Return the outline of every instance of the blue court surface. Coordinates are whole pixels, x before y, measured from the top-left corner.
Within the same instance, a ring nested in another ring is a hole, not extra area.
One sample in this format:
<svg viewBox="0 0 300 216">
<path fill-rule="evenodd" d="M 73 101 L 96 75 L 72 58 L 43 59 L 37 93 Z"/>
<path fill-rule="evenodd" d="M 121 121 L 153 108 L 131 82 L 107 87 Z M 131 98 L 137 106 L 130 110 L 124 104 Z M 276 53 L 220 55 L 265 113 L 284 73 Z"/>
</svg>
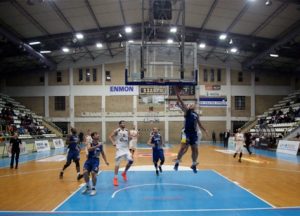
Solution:
<svg viewBox="0 0 300 216">
<path fill-rule="evenodd" d="M 128 172 L 128 180 L 126 183 L 119 177 L 119 187 L 112 186 L 113 171 L 103 171 L 98 177 L 97 192 L 96 196 L 84 195 L 81 194 L 82 187 L 73 193 L 68 199 L 51 212 L 0 212 L 0 215 L 43 215 L 47 214 L 56 215 L 118 215 L 126 216 L 139 215 L 161 215 L 165 216 L 182 215 L 188 216 L 193 215 L 219 216 L 223 215 L 227 216 L 231 215 L 240 216 L 260 215 L 269 216 L 300 216 L 300 208 L 274 208 L 269 204 L 263 200 L 217 173 L 217 172 L 209 170 L 203 170 L 195 174 L 191 171 L 166 171 L 157 177 L 153 171 L 132 171 Z"/>
<path fill-rule="evenodd" d="M 59 149 L 53 149 L 49 151 L 38 152 L 30 153 L 22 155 L 20 155 L 19 160 L 19 164 L 25 163 L 31 161 L 35 161 L 41 159 L 46 158 L 57 155 L 61 154 L 65 154 L 67 149 L 65 148 L 61 148 Z M 0 159 L 0 168 L 9 167 L 11 159 L 7 157 L 5 158 Z"/>
</svg>

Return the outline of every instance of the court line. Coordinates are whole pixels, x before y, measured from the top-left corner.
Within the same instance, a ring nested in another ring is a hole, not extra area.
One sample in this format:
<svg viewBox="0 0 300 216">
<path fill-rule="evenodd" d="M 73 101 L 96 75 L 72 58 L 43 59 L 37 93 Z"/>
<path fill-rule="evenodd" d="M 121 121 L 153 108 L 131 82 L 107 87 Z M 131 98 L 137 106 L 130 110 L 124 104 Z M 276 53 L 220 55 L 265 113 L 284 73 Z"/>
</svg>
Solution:
<svg viewBox="0 0 300 216">
<path fill-rule="evenodd" d="M 55 211 L 57 212 L 51 211 L 52 212 L 46 211 L 0 211 L 0 213 L 50 213 L 54 215 L 57 214 L 85 214 L 106 213 L 114 213 L 112 214 L 119 213 L 147 213 L 158 212 L 156 213 L 163 212 L 211 212 L 232 211 L 244 211 L 265 210 L 269 210 L 273 211 L 280 210 L 300 210 L 300 206 L 295 206 L 297 207 L 288 207 L 268 208 L 239 208 L 219 209 L 177 209 L 157 210 L 130 210 L 124 211 L 126 210 L 118 211 L 68 211 Z"/>
<path fill-rule="evenodd" d="M 0 178 L 5 177 L 15 176 L 18 175 L 18 176 L 21 175 L 25 175 L 30 174 L 44 172 L 53 171 L 62 170 L 58 168 L 54 168 L 56 169 L 50 169 L 40 170 L 34 171 L 22 172 L 18 172 L 13 174 L 1 175 Z"/>
<path fill-rule="evenodd" d="M 210 191 L 204 188 L 196 186 L 190 185 L 181 184 L 169 183 L 163 183 L 159 184 L 144 184 L 131 186 L 120 189 L 116 191 L 112 194 L 111 198 L 114 198 L 116 194 L 124 190 L 130 189 L 133 188 L 148 186 L 156 186 L 160 185 L 167 186 L 176 186 L 189 187 L 198 189 L 204 191 L 212 197 L 213 195 Z"/>
<path fill-rule="evenodd" d="M 221 164 L 205 163 L 201 163 L 200 161 L 200 165 L 212 166 L 216 166 L 221 167 L 219 166 L 226 167 L 243 167 L 248 168 L 265 169 L 279 171 L 285 172 L 300 173 L 300 170 L 293 170 L 279 169 L 275 168 L 259 167 L 254 165 L 252 166 L 245 166 L 238 164 L 240 165 L 223 164 L 219 163 Z M 188 164 L 186 163 L 182 163 L 182 165 L 184 165 L 188 166 Z"/>
<path fill-rule="evenodd" d="M 211 170 L 220 176 L 226 179 L 239 187 L 251 194 L 262 201 L 269 205 L 273 208 L 275 208 L 277 207 L 273 205 L 267 201 L 260 197 L 244 187 L 239 184 L 234 183 L 234 182 L 225 176 L 213 169 Z"/>
<path fill-rule="evenodd" d="M 62 205 L 68 201 L 71 197 L 85 186 L 85 183 L 82 183 L 77 190 L 76 190 L 71 194 L 62 202 L 50 212 L 55 212 L 55 210 L 62 206 Z M 103 171 L 99 171 L 98 174 L 99 174 Z"/>
</svg>

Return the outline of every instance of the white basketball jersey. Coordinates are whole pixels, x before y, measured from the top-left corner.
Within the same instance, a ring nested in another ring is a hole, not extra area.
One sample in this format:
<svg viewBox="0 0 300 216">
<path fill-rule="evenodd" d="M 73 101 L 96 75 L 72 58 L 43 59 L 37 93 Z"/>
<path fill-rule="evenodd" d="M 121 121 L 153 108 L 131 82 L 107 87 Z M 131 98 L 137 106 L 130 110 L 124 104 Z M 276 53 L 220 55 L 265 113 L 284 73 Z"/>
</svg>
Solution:
<svg viewBox="0 0 300 216">
<path fill-rule="evenodd" d="M 121 130 L 123 129 L 119 128 L 117 129 L 116 129 L 114 133 L 115 133 L 115 137 L 116 147 L 118 149 L 122 149 L 127 148 L 128 150 L 129 142 L 128 131 L 127 129 Z"/>
</svg>

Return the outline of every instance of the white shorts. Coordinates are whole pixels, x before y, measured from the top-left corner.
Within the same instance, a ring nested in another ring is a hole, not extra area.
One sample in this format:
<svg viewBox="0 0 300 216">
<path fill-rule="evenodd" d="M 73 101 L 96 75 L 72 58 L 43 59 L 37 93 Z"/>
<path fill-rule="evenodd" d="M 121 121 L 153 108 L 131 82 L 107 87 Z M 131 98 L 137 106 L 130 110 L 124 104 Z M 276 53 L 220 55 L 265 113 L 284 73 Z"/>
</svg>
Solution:
<svg viewBox="0 0 300 216">
<path fill-rule="evenodd" d="M 115 165 L 118 166 L 119 166 L 122 160 L 125 160 L 129 162 L 129 161 L 133 161 L 131 153 L 130 154 L 129 149 L 119 149 L 118 151 L 117 149 L 115 160 Z"/>
<path fill-rule="evenodd" d="M 131 140 L 129 143 L 129 149 L 131 149 L 135 150 L 137 147 L 137 140 Z"/>
<path fill-rule="evenodd" d="M 242 151 L 244 143 L 242 143 L 236 142 L 235 151 L 237 153 L 242 153 Z"/>
</svg>

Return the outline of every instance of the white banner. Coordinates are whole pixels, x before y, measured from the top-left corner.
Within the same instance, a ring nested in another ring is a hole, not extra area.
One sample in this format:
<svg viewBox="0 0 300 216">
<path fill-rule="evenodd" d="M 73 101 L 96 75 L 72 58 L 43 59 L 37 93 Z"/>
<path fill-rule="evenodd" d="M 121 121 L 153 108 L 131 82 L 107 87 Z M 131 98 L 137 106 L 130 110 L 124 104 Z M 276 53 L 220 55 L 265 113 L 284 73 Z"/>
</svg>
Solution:
<svg viewBox="0 0 300 216">
<path fill-rule="evenodd" d="M 52 141 L 55 148 L 55 149 L 60 148 L 64 148 L 64 141 L 61 139 L 53 139 Z"/>
<path fill-rule="evenodd" d="M 298 150 L 299 146 L 299 141 L 294 141 L 280 140 L 277 147 L 277 151 L 276 152 L 284 153 L 288 154 L 297 155 Z"/>
<path fill-rule="evenodd" d="M 138 86 L 124 85 L 109 85 L 111 86 L 106 86 L 107 95 L 139 95 L 139 90 Z"/>
<path fill-rule="evenodd" d="M 26 143 L 25 141 L 21 141 L 23 142 L 19 145 L 20 149 L 20 155 L 25 154 L 27 154 Z M 10 144 L 11 143 L 7 142 L 5 144 L 6 146 L 6 150 L 9 158 L 10 156 L 11 158 L 11 153 Z"/>
<path fill-rule="evenodd" d="M 38 140 L 40 141 L 35 141 L 35 144 L 37 152 L 46 151 L 50 151 L 50 146 L 48 142 L 48 140 Z"/>
</svg>

